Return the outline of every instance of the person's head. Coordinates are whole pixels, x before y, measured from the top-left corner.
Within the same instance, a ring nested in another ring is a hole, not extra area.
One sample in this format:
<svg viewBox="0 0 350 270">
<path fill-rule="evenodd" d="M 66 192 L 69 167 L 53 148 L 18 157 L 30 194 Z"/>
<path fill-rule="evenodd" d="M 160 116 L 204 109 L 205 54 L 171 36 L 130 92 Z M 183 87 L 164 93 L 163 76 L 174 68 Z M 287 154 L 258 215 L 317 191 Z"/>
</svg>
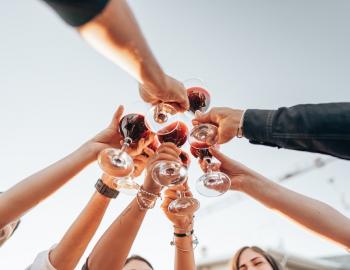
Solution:
<svg viewBox="0 0 350 270">
<path fill-rule="evenodd" d="M 144 258 L 135 254 L 127 259 L 122 270 L 153 270 L 153 266 Z"/>
<path fill-rule="evenodd" d="M 282 266 L 277 262 L 275 258 L 260 248 L 255 246 L 250 247 L 246 246 L 238 250 L 234 256 L 231 262 L 231 270 L 283 270 Z"/>
</svg>

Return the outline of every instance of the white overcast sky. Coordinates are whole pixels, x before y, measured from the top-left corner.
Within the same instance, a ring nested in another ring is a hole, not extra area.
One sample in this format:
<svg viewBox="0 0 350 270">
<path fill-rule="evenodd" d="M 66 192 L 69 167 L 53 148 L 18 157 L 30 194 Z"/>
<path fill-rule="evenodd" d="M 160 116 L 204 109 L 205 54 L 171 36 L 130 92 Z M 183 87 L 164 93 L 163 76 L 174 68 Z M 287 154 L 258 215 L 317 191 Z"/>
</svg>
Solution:
<svg viewBox="0 0 350 270">
<path fill-rule="evenodd" d="M 130 1 L 147 39 L 159 61 L 168 73 L 181 80 L 192 77 L 198 77 L 205 81 L 212 94 L 213 105 L 241 108 L 275 108 L 303 103 L 350 101 L 350 32 L 349 1 L 235 1 L 231 0 L 209 1 L 134 0 Z M 138 100 L 137 84 L 131 77 L 87 46 L 74 30 L 65 25 L 53 12 L 40 1 L 3 1 L 0 11 L 0 151 L 1 174 L 0 189 L 5 190 L 28 175 L 63 157 L 106 126 L 118 104 L 130 104 Z M 232 253 L 241 245 L 254 244 L 275 248 L 283 246 L 286 252 L 308 257 L 344 254 L 342 249 L 302 229 L 250 199 L 245 199 L 237 203 L 224 203 L 213 212 L 202 212 L 195 225 L 200 244 L 197 250 L 197 259 L 201 259 L 200 248 L 207 247 L 209 257 Z M 85 170 L 53 196 L 25 216 L 19 229 L 11 240 L 0 249 L 0 269 L 23 269 L 32 262 L 37 253 L 57 243 L 94 191 L 93 185 L 100 174 L 99 167 L 95 164 Z M 292 189 L 327 202 L 350 217 L 346 204 L 350 204 L 349 162 L 339 160 L 326 167 L 291 180 L 286 185 Z M 244 139 L 237 139 L 222 147 L 224 152 L 273 179 L 289 171 L 312 163 L 319 155 L 251 145 Z M 157 269 L 172 269 L 173 249 L 169 244 L 171 237 L 171 227 L 158 208 L 148 214 L 132 250 L 148 258 Z M 98 238 L 132 198 L 121 196 L 111 204 L 100 228 L 88 249 L 88 253 Z M 227 194 L 219 198 L 206 199 L 196 194 L 203 206 L 220 202 L 231 195 Z M 193 161 L 190 178 L 191 184 L 202 173 Z M 329 178 L 335 179 L 335 184 L 329 184 Z M 341 202 L 341 196 L 345 197 L 345 204 Z"/>
</svg>

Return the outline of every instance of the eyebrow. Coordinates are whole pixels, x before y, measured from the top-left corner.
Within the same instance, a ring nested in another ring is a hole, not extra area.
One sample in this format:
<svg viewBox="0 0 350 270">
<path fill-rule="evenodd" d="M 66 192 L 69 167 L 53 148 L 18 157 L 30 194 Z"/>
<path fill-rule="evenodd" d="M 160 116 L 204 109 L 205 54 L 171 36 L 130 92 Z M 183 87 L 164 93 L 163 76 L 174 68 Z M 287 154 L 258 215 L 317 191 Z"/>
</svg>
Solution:
<svg viewBox="0 0 350 270">
<path fill-rule="evenodd" d="M 257 259 L 263 259 L 260 257 L 255 257 L 253 258 L 249 261 L 253 261 Z M 246 267 L 246 264 L 243 264 L 239 266 L 239 269 L 243 268 L 241 267 Z"/>
</svg>

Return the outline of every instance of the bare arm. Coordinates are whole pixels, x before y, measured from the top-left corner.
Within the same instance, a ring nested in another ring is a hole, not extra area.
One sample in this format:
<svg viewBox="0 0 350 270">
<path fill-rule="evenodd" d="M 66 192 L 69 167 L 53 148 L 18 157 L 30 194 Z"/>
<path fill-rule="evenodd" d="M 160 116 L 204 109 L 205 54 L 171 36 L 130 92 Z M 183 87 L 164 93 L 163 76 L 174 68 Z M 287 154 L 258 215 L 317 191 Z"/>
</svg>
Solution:
<svg viewBox="0 0 350 270">
<path fill-rule="evenodd" d="M 255 178 L 247 178 L 247 179 L 242 186 L 242 191 L 246 193 L 266 206 L 283 214 L 302 226 L 342 245 L 347 248 L 350 248 L 350 219 L 328 205 L 320 201 L 308 197 L 288 189 L 269 180 L 262 176 Z"/>
<path fill-rule="evenodd" d="M 221 161 L 221 170 L 229 175 L 231 179 L 231 189 L 242 191 L 246 193 L 266 206 L 282 213 L 304 227 L 345 247 L 350 249 L 350 219 L 343 215 L 335 209 L 324 203 L 290 190 L 271 181 L 256 172 L 233 160 L 227 157 L 215 149 L 210 150 L 216 158 Z"/>
<path fill-rule="evenodd" d="M 88 266 L 89 270 L 122 269 L 126 260 L 133 243 L 140 228 L 147 211 L 147 209 L 141 209 L 136 197 L 117 219 L 112 224 L 103 235 L 95 246 L 89 257 Z M 151 158 L 147 166 L 147 172 L 143 189 L 151 193 L 156 194 L 160 192 L 161 187 L 155 183 L 151 177 L 151 171 L 157 161 L 162 160 L 175 160 L 179 161 L 178 155 L 181 154 L 174 144 L 172 149 L 167 149 L 167 144 L 163 144 L 157 151 L 157 155 Z"/>
<path fill-rule="evenodd" d="M 165 191 L 162 206 L 163 211 L 167 217 L 174 226 L 174 233 L 181 234 L 185 234 L 193 230 L 193 216 L 194 212 L 182 216 L 173 214 L 168 210 L 169 204 L 173 201 L 177 199 L 176 191 L 177 189 L 187 191 L 189 187 L 186 184 L 184 190 L 182 186 L 178 187 L 170 188 Z M 180 270 L 184 269 L 189 270 L 196 270 L 194 255 L 193 246 L 193 235 L 182 237 L 174 237 L 175 257 L 175 261 L 174 270 Z M 186 194 L 187 197 L 192 197 L 192 193 L 188 192 Z"/>
<path fill-rule="evenodd" d="M 88 147 L 83 146 L 71 154 L 61 160 L 42 170 L 30 176 L 17 184 L 4 193 L 0 195 L 0 228 L 6 225 L 12 221 L 19 218 L 30 209 L 49 196 L 66 183 L 92 161 L 93 157 L 87 148 Z"/>
<path fill-rule="evenodd" d="M 57 269 L 64 270 L 75 269 L 81 257 L 100 224 L 111 199 L 104 196 L 97 192 L 95 192 L 86 206 L 55 248 L 51 250 L 49 255 L 51 264 Z M 102 176 L 103 182 L 110 187 L 113 188 L 112 178 L 105 175 Z"/>
<path fill-rule="evenodd" d="M 104 130 L 95 137 L 80 147 L 80 148 L 61 160 L 23 180 L 5 192 L 0 195 L 0 229 L 12 221 L 19 218 L 26 212 L 32 208 L 52 194 L 71 179 L 85 167 L 96 159 L 98 153 L 104 148 L 114 146 L 120 146 L 120 136 L 117 131 L 119 119 L 123 112 L 123 107 L 119 107 L 113 118 L 111 124 Z"/>
<path fill-rule="evenodd" d="M 188 109 L 188 100 L 183 85 L 165 74 L 152 53 L 130 8 L 125 0 L 110 0 L 102 12 L 93 19 L 80 27 L 78 29 L 84 39 L 93 47 L 108 59 L 120 66 L 141 83 L 144 86 L 140 89 L 141 95 L 146 102 L 156 103 L 161 100 L 167 102 L 174 102 L 180 105 L 184 109 Z"/>
</svg>

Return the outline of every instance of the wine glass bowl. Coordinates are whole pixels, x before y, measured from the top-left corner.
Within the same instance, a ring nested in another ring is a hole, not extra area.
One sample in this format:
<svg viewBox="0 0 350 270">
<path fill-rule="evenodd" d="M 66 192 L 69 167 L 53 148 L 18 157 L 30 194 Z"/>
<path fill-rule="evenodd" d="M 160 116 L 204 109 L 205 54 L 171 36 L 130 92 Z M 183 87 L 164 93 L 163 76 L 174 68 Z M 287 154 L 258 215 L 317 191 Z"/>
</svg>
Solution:
<svg viewBox="0 0 350 270">
<path fill-rule="evenodd" d="M 218 129 L 215 125 L 206 123 L 207 124 L 201 124 L 194 126 L 194 127 L 191 132 L 189 138 L 189 142 L 191 146 L 197 149 L 206 149 L 216 144 L 218 140 Z"/>
<path fill-rule="evenodd" d="M 183 166 L 180 162 L 163 160 L 158 162 L 157 162 L 153 169 L 152 170 L 152 176 L 154 181 L 158 184 L 162 186 L 166 186 L 169 187 L 182 184 L 183 183 L 187 180 L 187 168 Z"/>
<path fill-rule="evenodd" d="M 190 105 L 189 111 L 194 114 L 197 110 L 204 112 L 209 108 L 210 104 L 210 95 L 202 81 L 198 79 L 192 78 L 193 79 L 188 79 L 183 82 L 186 89 Z"/>
<path fill-rule="evenodd" d="M 173 125 L 171 130 L 169 130 L 169 125 L 175 123 L 177 123 L 179 119 L 177 114 L 177 110 L 171 105 L 166 103 L 160 103 L 156 105 L 155 105 L 146 113 L 145 118 L 145 122 L 148 128 L 152 131 L 157 134 L 165 134 L 169 133 L 178 126 Z M 168 127 L 167 129 L 165 128 Z"/>
</svg>

